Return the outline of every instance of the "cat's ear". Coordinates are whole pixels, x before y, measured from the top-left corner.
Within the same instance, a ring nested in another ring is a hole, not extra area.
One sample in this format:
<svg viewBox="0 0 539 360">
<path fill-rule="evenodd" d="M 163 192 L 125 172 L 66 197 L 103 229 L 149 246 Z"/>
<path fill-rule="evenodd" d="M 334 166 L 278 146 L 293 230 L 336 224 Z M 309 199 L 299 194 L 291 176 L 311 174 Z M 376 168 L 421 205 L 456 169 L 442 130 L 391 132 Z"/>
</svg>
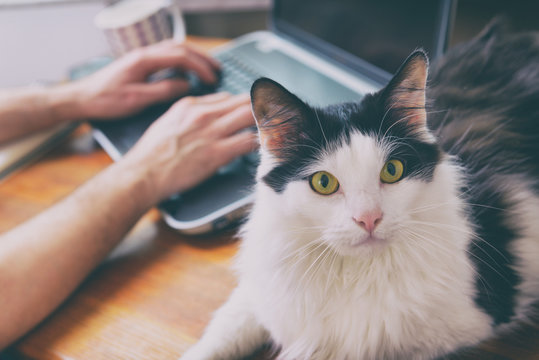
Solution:
<svg viewBox="0 0 539 360">
<path fill-rule="evenodd" d="M 384 90 L 385 107 L 386 111 L 390 111 L 396 115 L 397 121 L 403 121 L 412 126 L 418 131 L 428 134 L 426 123 L 427 119 L 426 110 L 426 87 L 428 71 L 428 58 L 424 51 L 420 50 L 415 50 L 405 61 L 401 66 L 393 78 Z"/>
<path fill-rule="evenodd" d="M 308 108 L 298 97 L 291 93 L 278 83 L 268 78 L 261 78 L 255 81 L 251 89 L 251 100 L 253 112 L 259 130 L 261 146 L 278 158 L 284 158 L 288 148 L 297 144 L 302 132 L 302 123 L 307 116 Z"/>
</svg>

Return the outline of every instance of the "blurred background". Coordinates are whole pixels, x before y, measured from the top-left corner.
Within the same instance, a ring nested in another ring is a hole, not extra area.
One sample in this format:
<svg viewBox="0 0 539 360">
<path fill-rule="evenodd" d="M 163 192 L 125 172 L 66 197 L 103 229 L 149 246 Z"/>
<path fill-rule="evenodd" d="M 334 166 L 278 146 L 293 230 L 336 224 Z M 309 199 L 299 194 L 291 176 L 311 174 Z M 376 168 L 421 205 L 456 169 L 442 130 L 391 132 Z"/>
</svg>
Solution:
<svg viewBox="0 0 539 360">
<path fill-rule="evenodd" d="M 102 33 L 94 27 L 93 20 L 95 15 L 103 6 L 116 2 L 112 0 L 0 0 L 0 88 L 22 85 L 34 82 L 53 82 L 65 79 L 68 69 L 80 64 L 97 55 L 104 55 L 110 52 Z M 174 0 L 179 3 L 184 15 L 188 35 L 232 38 L 248 32 L 268 28 L 268 18 L 271 0 Z M 450 40 L 450 46 L 470 38 L 475 34 L 495 15 L 504 14 L 512 23 L 516 30 L 539 30 L 539 0 L 460 0 L 457 4 L 457 10 Z"/>
</svg>

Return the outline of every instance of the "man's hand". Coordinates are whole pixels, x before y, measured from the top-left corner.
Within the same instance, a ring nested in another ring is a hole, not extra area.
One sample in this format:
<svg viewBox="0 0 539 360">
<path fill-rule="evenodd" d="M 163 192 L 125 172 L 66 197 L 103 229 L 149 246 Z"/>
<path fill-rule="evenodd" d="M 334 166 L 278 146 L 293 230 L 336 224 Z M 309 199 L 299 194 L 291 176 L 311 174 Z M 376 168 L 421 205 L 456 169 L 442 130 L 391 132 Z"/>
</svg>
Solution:
<svg viewBox="0 0 539 360">
<path fill-rule="evenodd" d="M 189 87 L 188 81 L 180 78 L 169 79 L 148 83 L 147 78 L 152 74 L 162 69 L 171 68 L 183 71 L 194 71 L 203 82 L 210 84 L 217 82 L 216 74 L 219 70 L 219 64 L 213 59 L 192 47 L 168 40 L 154 45 L 134 50 L 96 73 L 75 83 L 82 118 L 101 119 L 110 119 L 129 115 L 137 112 L 154 103 L 172 100 L 186 93 Z"/>
<path fill-rule="evenodd" d="M 214 60 L 194 48 L 169 40 L 148 47 L 137 49 L 112 63 L 96 73 L 79 81 L 48 88 L 28 88 L 0 91 L 0 143 L 60 124 L 90 119 L 111 119 L 131 115 L 154 103 L 173 100 L 187 92 L 189 85 L 186 80 L 178 78 L 148 83 L 147 80 L 150 75 L 160 70 L 169 68 L 195 72 L 203 82 L 212 83 L 217 81 L 216 73 L 219 69 L 219 64 Z"/>
<path fill-rule="evenodd" d="M 212 175 L 217 169 L 239 156 L 255 149 L 256 145 L 256 134 L 249 130 L 240 131 L 254 125 L 248 95 L 231 95 L 224 92 L 201 97 L 186 97 L 176 103 L 159 119 L 150 127 L 139 141 L 120 163 L 124 170 L 145 181 L 145 191 L 136 195 L 140 197 L 142 201 L 150 206 L 179 191 L 184 191 Z"/>
</svg>

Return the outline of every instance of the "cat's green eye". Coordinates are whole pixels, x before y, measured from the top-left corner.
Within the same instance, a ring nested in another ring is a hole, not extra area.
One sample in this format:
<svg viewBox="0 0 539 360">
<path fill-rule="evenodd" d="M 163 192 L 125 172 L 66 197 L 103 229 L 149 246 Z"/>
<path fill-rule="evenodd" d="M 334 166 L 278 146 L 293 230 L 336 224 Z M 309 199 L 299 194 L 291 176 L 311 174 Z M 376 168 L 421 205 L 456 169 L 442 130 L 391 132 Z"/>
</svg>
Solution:
<svg viewBox="0 0 539 360">
<path fill-rule="evenodd" d="M 402 178 L 404 171 L 404 164 L 399 160 L 393 159 L 386 162 L 380 173 L 380 178 L 383 183 L 394 183 L 398 181 Z"/>
<path fill-rule="evenodd" d="M 328 172 L 324 171 L 319 171 L 310 176 L 310 185 L 313 190 L 318 193 L 324 195 L 329 195 L 334 193 L 338 190 L 339 186 L 339 182 L 338 182 L 337 178 Z"/>
</svg>

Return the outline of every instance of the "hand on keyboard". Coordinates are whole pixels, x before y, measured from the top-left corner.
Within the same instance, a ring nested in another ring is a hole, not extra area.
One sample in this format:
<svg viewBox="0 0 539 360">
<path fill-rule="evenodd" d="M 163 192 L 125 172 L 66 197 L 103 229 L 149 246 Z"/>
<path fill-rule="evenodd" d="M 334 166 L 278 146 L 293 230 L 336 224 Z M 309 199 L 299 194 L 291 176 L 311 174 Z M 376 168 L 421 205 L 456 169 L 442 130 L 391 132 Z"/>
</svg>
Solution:
<svg viewBox="0 0 539 360">
<path fill-rule="evenodd" d="M 199 97 L 186 97 L 175 103 L 167 112 L 151 125 L 134 147 L 123 158 L 137 172 L 142 172 L 148 183 L 148 191 L 155 203 L 179 191 L 184 191 L 199 183 L 214 173 L 221 167 L 239 156 L 254 150 L 257 142 L 255 134 L 250 131 L 241 131 L 254 124 L 248 96 L 244 94 L 235 96 L 225 93 L 220 93 Z"/>
</svg>

